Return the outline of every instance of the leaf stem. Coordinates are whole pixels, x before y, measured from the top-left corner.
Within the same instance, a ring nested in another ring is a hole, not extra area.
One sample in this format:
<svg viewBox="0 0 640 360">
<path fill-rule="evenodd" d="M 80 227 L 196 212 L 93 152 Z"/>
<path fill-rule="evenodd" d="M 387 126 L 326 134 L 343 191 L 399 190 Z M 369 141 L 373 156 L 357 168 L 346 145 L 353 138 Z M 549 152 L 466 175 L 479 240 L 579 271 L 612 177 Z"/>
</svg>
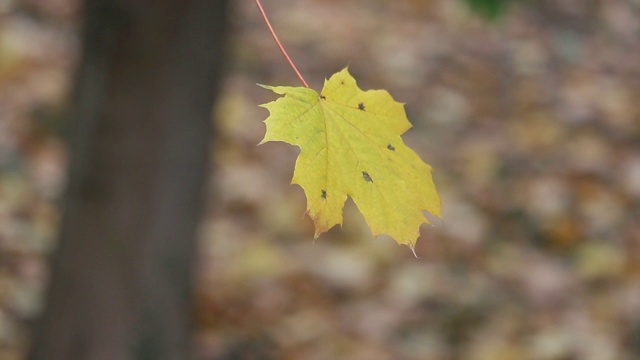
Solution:
<svg viewBox="0 0 640 360">
<path fill-rule="evenodd" d="M 255 0 L 256 3 L 274 39 L 281 51 L 298 77 L 305 87 L 309 88 L 309 86 L 303 77 L 286 51 L 275 32 L 261 4 L 260 0 Z"/>
</svg>

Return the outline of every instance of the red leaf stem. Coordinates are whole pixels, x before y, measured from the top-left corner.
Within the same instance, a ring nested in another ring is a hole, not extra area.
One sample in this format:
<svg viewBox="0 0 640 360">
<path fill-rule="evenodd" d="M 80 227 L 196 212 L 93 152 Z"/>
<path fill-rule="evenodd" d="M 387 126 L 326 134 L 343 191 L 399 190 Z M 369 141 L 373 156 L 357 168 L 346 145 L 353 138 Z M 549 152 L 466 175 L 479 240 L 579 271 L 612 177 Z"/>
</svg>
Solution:
<svg viewBox="0 0 640 360">
<path fill-rule="evenodd" d="M 261 4 L 260 0 L 255 0 L 256 3 L 275 41 L 283 54 L 298 77 L 305 87 L 309 88 L 309 86 L 301 74 L 288 54 L 280 41 L 273 28 Z"/>
</svg>

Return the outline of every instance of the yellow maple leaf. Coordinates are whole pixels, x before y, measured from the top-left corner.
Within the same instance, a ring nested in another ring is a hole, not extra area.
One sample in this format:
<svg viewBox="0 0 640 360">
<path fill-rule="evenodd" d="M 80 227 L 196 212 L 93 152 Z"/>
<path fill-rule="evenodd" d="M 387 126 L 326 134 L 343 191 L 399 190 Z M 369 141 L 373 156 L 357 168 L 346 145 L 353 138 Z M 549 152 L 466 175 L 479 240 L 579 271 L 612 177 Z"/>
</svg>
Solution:
<svg viewBox="0 0 640 360">
<path fill-rule="evenodd" d="M 401 244 L 406 244 L 413 248 L 419 234 L 420 224 L 429 223 L 423 212 L 425 210 L 436 216 L 441 217 L 440 201 L 431 175 L 431 167 L 402 141 L 401 135 L 411 127 L 402 104 L 395 101 L 386 90 L 361 91 L 346 68 L 326 80 L 321 95 L 312 89 L 301 87 L 273 86 L 260 85 L 284 97 L 263 105 L 271 113 L 265 122 L 267 128 L 265 136 L 260 144 L 270 141 L 281 141 L 300 147 L 301 151 L 296 163 L 292 183 L 302 186 L 307 199 L 307 213 L 315 223 L 315 238 L 343 221 L 342 210 L 347 197 L 351 197 L 368 224 L 374 236 L 388 234 Z"/>
</svg>

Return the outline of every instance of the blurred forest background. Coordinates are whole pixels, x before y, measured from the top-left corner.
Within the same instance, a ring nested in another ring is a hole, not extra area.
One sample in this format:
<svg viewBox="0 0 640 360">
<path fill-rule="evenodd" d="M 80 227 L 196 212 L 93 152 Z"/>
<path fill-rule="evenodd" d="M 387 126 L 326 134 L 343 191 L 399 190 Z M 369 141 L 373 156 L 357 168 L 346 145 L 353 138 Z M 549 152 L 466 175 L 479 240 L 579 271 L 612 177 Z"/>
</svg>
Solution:
<svg viewBox="0 0 640 360">
<path fill-rule="evenodd" d="M 640 358 L 640 44 L 640 0 L 547 0 L 516 2 L 492 23 L 473 13 L 464 1 L 436 0 L 265 1 L 265 7 L 286 46 L 312 87 L 319 89 L 324 78 L 348 65 L 363 89 L 384 88 L 405 105 L 414 127 L 404 138 L 433 168 L 443 204 L 444 221 L 422 229 L 415 259 L 410 250 L 383 236 L 374 240 L 351 202 L 345 208 L 345 224 L 314 241 L 312 222 L 303 216 L 306 201 L 300 188 L 289 185 L 297 150 L 287 144 L 260 145 L 267 111 L 257 106 L 275 98 L 254 84 L 299 85 L 274 43 L 252 1 L 234 1 L 231 61 L 224 92 L 215 109 L 218 132 L 214 151 L 215 163 L 207 215 L 202 225 L 197 298 L 193 311 L 198 330 L 193 342 L 201 359 L 322 359 L 623 360 Z M 22 359 L 29 344 L 29 327 L 41 309 L 47 278 L 46 259 L 54 247 L 68 155 L 66 114 L 73 71 L 79 56 L 79 4 L 77 0 L 0 0 L 0 359 Z"/>
</svg>

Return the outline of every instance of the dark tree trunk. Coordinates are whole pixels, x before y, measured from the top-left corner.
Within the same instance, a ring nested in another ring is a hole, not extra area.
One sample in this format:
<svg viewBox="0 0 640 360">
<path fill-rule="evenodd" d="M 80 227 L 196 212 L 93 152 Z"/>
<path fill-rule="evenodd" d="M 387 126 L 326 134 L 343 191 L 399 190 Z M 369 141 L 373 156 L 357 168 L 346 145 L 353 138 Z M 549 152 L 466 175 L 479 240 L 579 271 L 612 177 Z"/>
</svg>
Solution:
<svg viewBox="0 0 640 360">
<path fill-rule="evenodd" d="M 189 359 L 192 270 L 197 225 L 200 219 L 211 149 L 211 108 L 221 77 L 227 0 L 87 0 L 82 60 L 79 68 L 73 116 L 76 122 L 70 179 L 65 201 L 65 211 L 58 248 L 52 259 L 52 276 L 44 313 L 36 328 L 30 360 L 70 360 Z"/>
</svg>

